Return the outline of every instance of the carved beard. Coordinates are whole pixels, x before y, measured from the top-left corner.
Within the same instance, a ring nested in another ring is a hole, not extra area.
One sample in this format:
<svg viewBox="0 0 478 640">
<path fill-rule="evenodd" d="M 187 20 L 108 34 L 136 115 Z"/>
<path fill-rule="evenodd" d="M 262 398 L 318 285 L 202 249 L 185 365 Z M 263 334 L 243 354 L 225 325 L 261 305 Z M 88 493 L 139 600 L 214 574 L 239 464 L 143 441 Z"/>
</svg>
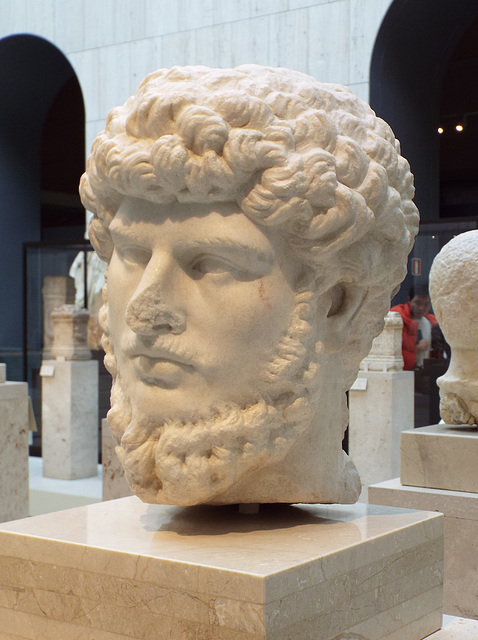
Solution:
<svg viewBox="0 0 478 640">
<path fill-rule="evenodd" d="M 108 422 L 117 442 L 116 452 L 125 471 L 125 476 L 133 492 L 145 502 L 182 505 L 203 504 L 228 504 L 234 501 L 234 488 L 245 478 L 257 470 L 279 463 L 310 424 L 313 416 L 312 402 L 317 392 L 319 362 L 323 349 L 322 343 L 314 339 L 310 319 L 314 315 L 316 307 L 313 295 L 309 292 L 296 294 L 296 303 L 286 336 L 277 346 L 275 355 L 264 367 L 258 382 L 262 392 L 242 406 L 232 403 L 225 403 L 192 421 L 180 416 L 169 417 L 159 424 L 154 421 L 129 399 L 123 387 L 107 325 L 107 299 L 104 291 L 105 301 L 102 317 L 104 330 L 103 345 L 106 351 L 105 364 L 114 377 L 111 397 L 112 407 L 108 414 Z"/>
</svg>

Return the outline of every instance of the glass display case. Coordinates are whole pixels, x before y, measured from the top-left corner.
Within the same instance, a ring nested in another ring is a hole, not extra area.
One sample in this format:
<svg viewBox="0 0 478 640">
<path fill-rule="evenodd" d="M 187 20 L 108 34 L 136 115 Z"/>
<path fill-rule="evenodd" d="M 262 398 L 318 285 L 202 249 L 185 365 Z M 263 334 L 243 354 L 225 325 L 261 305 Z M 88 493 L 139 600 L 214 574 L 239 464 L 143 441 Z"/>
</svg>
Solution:
<svg viewBox="0 0 478 640">
<path fill-rule="evenodd" d="M 101 290 L 103 286 L 105 265 L 97 257 L 89 243 L 85 242 L 80 244 L 67 244 L 25 243 L 23 247 L 23 378 L 28 384 L 37 427 L 30 450 L 31 455 L 41 455 L 41 383 L 40 370 L 43 362 L 51 357 L 50 350 L 53 339 L 53 326 L 50 314 L 55 308 L 64 304 L 72 304 L 86 308 L 91 312 L 88 328 L 88 344 L 92 352 L 92 357 L 99 361 L 99 422 L 104 418 L 109 407 L 109 393 L 112 379 L 103 366 L 103 352 L 100 345 L 101 330 L 98 323 L 98 311 L 101 305 Z"/>
</svg>

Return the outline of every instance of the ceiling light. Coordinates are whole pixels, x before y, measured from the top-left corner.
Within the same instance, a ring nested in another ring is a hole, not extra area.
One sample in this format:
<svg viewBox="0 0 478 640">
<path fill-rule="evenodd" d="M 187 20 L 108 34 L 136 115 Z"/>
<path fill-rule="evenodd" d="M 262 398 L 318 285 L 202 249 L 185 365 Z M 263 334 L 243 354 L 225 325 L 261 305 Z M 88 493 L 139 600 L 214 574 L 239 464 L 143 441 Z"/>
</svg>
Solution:
<svg viewBox="0 0 478 640">
<path fill-rule="evenodd" d="M 463 124 L 457 124 L 455 127 L 456 131 L 459 132 L 463 132 L 464 128 Z"/>
<path fill-rule="evenodd" d="M 442 127 L 438 127 L 438 133 L 441 134 L 443 133 L 444 129 Z"/>
</svg>

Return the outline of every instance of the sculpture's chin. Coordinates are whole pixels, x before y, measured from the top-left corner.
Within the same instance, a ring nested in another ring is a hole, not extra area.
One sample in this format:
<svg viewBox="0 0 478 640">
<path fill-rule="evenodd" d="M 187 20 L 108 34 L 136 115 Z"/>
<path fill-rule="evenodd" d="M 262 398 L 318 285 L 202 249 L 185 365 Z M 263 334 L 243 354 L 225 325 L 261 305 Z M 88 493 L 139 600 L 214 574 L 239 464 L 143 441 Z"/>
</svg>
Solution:
<svg viewBox="0 0 478 640">
<path fill-rule="evenodd" d="M 300 414 L 301 420 L 285 422 L 283 412 L 261 399 L 245 407 L 229 405 L 214 410 L 211 414 L 191 422 L 180 420 L 163 424 L 152 430 L 149 418 L 136 409 L 132 412 L 129 408 L 121 405 L 128 402 L 120 393 L 121 401 L 113 407 L 109 417 L 114 432 L 123 434 L 117 449 L 127 479 L 133 492 L 146 502 L 183 505 L 211 503 L 222 504 L 231 502 L 231 491 L 246 478 L 258 470 L 271 467 L 281 461 L 311 421 L 310 409 L 304 407 Z M 135 419 L 120 425 L 123 416 L 127 416 L 135 414 Z"/>
</svg>

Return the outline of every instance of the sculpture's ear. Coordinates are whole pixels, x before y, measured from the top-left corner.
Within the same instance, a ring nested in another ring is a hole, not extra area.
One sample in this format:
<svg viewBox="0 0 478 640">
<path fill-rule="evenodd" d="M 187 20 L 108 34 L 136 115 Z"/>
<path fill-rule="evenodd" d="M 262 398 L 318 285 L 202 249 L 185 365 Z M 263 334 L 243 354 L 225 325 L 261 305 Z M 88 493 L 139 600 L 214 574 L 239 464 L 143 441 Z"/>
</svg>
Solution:
<svg viewBox="0 0 478 640">
<path fill-rule="evenodd" d="M 325 339 L 327 351 L 331 353 L 339 351 L 343 348 L 352 328 L 354 319 L 360 310 L 368 289 L 353 284 L 343 283 L 338 283 L 327 292 L 325 302 L 328 307 L 327 318 L 327 330 Z"/>
</svg>

